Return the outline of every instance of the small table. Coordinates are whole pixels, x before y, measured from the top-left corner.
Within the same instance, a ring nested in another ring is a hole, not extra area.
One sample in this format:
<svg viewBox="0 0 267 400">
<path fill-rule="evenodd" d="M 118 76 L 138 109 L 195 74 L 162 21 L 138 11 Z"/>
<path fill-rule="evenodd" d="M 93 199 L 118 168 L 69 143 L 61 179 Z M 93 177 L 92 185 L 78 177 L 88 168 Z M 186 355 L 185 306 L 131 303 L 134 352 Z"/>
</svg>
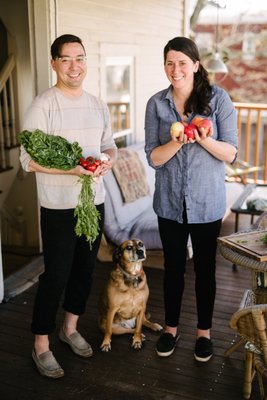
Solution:
<svg viewBox="0 0 267 400">
<path fill-rule="evenodd" d="M 267 274 L 267 244 L 262 240 L 267 234 L 267 229 L 256 229 L 237 233 L 227 236 L 218 238 L 219 249 L 224 258 L 226 258 L 234 264 L 251 270 L 253 281 L 252 288 L 254 289 L 266 287 L 265 279 L 262 279 Z M 261 276 L 261 281 L 258 280 Z M 265 288 L 267 294 L 267 287 L 266 289 Z"/>
<path fill-rule="evenodd" d="M 239 218 L 239 214 L 247 214 L 251 215 L 251 224 L 253 224 L 253 220 L 255 215 L 261 215 L 263 211 L 252 210 L 247 208 L 246 201 L 251 194 L 255 193 L 255 195 L 258 191 L 259 198 L 261 193 L 265 195 L 266 199 L 267 197 L 267 185 L 247 184 L 249 185 L 245 186 L 244 190 L 236 201 L 231 208 L 231 210 L 235 215 L 235 232 L 239 231 L 238 230 Z"/>
<path fill-rule="evenodd" d="M 267 244 L 263 243 L 262 240 L 263 236 L 267 235 L 267 229 L 256 229 L 245 232 L 240 232 L 227 236 L 218 238 L 219 249 L 223 257 L 234 264 L 248 269 L 251 271 L 252 281 L 252 289 L 256 296 L 256 300 L 257 304 L 267 304 Z M 229 356 L 234 351 L 241 345 L 244 344 L 244 339 L 240 337 L 240 340 L 225 351 L 225 356 Z"/>
</svg>

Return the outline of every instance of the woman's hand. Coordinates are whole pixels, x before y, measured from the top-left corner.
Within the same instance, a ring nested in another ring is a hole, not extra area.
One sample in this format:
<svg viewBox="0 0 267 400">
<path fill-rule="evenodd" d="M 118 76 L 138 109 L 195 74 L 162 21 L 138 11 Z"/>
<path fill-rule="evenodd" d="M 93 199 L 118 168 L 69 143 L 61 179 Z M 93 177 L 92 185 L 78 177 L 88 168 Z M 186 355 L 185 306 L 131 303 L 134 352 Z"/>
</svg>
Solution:
<svg viewBox="0 0 267 400">
<path fill-rule="evenodd" d="M 193 143 L 196 141 L 195 138 L 195 134 L 197 130 L 197 129 L 190 130 L 190 135 L 186 133 L 186 127 L 183 123 L 178 121 L 172 124 L 170 130 L 171 140 L 177 142 L 181 144 Z"/>
<path fill-rule="evenodd" d="M 208 129 L 204 127 L 198 127 L 196 134 L 195 132 L 196 141 L 199 142 L 203 141 L 207 138 L 212 136 L 213 134 L 213 125 L 211 125 Z"/>
</svg>

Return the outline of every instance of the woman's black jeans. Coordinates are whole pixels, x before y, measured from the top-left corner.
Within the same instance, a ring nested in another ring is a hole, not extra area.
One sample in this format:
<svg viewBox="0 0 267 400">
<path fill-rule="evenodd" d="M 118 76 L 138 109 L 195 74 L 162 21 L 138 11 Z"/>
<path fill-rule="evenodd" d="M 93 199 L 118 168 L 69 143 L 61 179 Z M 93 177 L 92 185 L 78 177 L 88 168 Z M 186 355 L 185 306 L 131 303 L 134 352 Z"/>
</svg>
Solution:
<svg viewBox="0 0 267 400">
<path fill-rule="evenodd" d="M 217 238 L 219 236 L 221 225 L 221 220 L 209 223 L 199 224 L 191 224 L 185 223 L 181 224 L 175 221 L 158 217 L 159 231 L 163 246 L 164 256 L 164 281 L 163 285 L 165 309 L 165 324 L 171 327 L 177 327 L 179 322 L 182 300 L 184 289 L 184 281 L 187 253 L 187 244 L 190 233 L 192 244 L 195 275 L 195 289 L 198 320 L 197 328 L 204 330 L 212 328 L 212 320 L 216 290 L 216 260 Z"/>
<path fill-rule="evenodd" d="M 104 204 L 96 206 L 101 215 L 99 235 L 92 245 L 91 251 L 89 243 L 84 236 L 77 237 L 74 230 L 76 224 L 76 220 L 73 209 L 63 210 L 48 209 L 41 207 L 41 229 L 43 246 L 44 262 L 44 271 L 39 278 L 39 283 L 35 300 L 33 312 L 32 326 L 32 333 L 40 335 L 49 334 L 54 331 L 56 324 L 56 316 L 62 295 L 65 289 L 63 304 L 64 310 L 79 316 L 85 312 L 86 304 L 90 291 L 92 283 L 92 274 L 95 267 L 97 254 L 100 244 L 104 218 Z"/>
</svg>

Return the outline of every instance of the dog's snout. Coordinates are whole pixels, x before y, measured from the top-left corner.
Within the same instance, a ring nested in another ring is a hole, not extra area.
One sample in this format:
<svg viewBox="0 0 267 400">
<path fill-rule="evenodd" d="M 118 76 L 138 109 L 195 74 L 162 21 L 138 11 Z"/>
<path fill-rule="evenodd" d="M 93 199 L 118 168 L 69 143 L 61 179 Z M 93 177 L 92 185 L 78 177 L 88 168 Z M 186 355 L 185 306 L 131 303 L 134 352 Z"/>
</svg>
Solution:
<svg viewBox="0 0 267 400">
<path fill-rule="evenodd" d="M 136 252 L 139 257 L 143 257 L 144 255 L 144 250 L 142 249 L 137 249 L 137 251 Z"/>
</svg>

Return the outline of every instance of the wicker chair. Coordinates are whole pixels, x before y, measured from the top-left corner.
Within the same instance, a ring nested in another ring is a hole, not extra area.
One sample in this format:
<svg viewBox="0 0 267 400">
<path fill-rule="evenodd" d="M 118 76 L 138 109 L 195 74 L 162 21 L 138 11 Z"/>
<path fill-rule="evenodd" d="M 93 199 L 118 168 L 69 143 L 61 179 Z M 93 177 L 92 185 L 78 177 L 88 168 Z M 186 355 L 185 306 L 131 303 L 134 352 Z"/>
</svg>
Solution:
<svg viewBox="0 0 267 400">
<path fill-rule="evenodd" d="M 257 295 L 251 290 L 247 290 L 244 295 L 239 308 L 237 312 L 234 313 L 230 321 L 230 326 L 239 333 L 244 344 L 244 374 L 243 395 L 244 399 L 250 399 L 252 387 L 252 383 L 256 372 L 257 374 L 260 390 L 260 398 L 264 399 L 264 393 L 263 376 L 267 377 L 267 331 L 266 327 L 267 313 L 267 304 L 257 304 Z M 231 353 L 234 349 L 232 347 Z"/>
</svg>

